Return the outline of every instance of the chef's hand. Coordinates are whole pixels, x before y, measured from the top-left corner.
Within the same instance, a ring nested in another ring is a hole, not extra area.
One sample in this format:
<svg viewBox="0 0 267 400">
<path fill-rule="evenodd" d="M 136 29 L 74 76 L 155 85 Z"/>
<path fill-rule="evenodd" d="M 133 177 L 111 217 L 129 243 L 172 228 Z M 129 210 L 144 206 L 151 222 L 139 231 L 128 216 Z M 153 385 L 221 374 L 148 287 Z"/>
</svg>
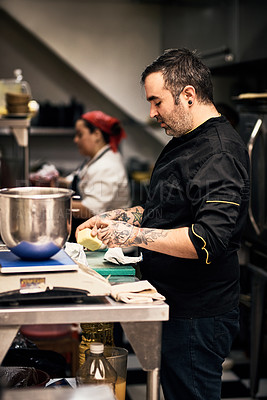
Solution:
<svg viewBox="0 0 267 400">
<path fill-rule="evenodd" d="M 106 221 L 109 220 L 115 220 L 123 213 L 125 213 L 125 210 L 121 209 L 117 209 L 109 211 L 93 216 L 89 219 L 77 227 L 75 234 L 77 241 L 77 236 L 79 231 L 89 227 L 93 231 L 91 232 L 92 236 L 96 236 L 97 234 L 98 228 L 100 228 L 106 226 Z M 90 216 L 89 214 L 87 218 L 91 217 Z"/>
<path fill-rule="evenodd" d="M 99 228 L 103 227 L 107 225 L 107 219 L 106 219 L 100 215 L 95 215 L 77 227 L 75 234 L 76 239 L 77 241 L 78 232 L 86 228 L 88 228 L 92 229 L 91 235 L 94 236 L 96 236 Z"/>
<path fill-rule="evenodd" d="M 99 226 L 97 230 L 97 236 L 106 246 L 110 248 L 119 247 L 127 247 L 138 244 L 138 235 L 140 232 L 140 228 L 134 226 L 125 222 L 120 221 L 108 220 L 102 220 L 102 226 Z M 99 223 L 99 221 L 96 222 Z"/>
<path fill-rule="evenodd" d="M 78 231 L 88 228 L 92 229 L 91 234 L 92 236 L 96 236 L 108 247 L 127 247 L 138 244 L 138 235 L 140 231 L 139 228 L 125 222 L 110 220 L 101 217 L 101 215 L 96 215 L 83 223 L 77 227 L 75 235 L 77 240 Z"/>
</svg>

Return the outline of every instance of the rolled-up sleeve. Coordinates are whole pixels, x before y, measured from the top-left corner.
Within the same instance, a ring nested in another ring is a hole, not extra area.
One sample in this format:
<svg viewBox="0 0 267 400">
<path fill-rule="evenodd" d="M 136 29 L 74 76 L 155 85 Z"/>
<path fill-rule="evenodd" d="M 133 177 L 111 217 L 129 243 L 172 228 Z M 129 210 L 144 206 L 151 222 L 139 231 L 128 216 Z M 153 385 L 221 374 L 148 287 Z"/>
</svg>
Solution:
<svg viewBox="0 0 267 400">
<path fill-rule="evenodd" d="M 193 217 L 193 223 L 189 230 L 189 236 L 197 252 L 199 259 L 207 264 L 211 263 L 221 255 L 228 248 L 230 238 L 232 241 L 236 230 L 237 232 L 242 221 L 245 217 L 242 213 L 246 214 L 249 197 L 249 178 L 246 170 L 243 165 L 234 159 L 230 153 L 220 153 L 213 156 L 203 164 L 193 179 L 188 190 L 191 202 Z"/>
</svg>

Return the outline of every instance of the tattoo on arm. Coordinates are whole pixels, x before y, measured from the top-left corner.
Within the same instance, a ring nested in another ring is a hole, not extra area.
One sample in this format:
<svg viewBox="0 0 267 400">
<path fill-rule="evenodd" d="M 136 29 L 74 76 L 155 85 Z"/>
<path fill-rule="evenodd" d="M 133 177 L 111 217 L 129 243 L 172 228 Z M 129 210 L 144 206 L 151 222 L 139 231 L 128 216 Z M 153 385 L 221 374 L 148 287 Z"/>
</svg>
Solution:
<svg viewBox="0 0 267 400">
<path fill-rule="evenodd" d="M 141 226 L 142 216 L 143 214 L 137 207 L 135 211 L 132 211 L 133 219 L 133 220 L 132 224 L 136 226 Z"/>
<path fill-rule="evenodd" d="M 142 207 L 138 206 L 139 207 L 135 207 L 127 209 L 118 209 L 106 212 L 100 215 L 101 218 L 105 218 L 118 221 L 122 221 L 130 224 L 136 226 L 140 227 L 141 225 L 142 218 L 143 212 L 144 211 Z"/>
<path fill-rule="evenodd" d="M 127 210 L 121 209 L 115 209 L 117 210 L 108 211 L 104 213 L 100 214 L 100 217 L 104 219 L 105 218 L 113 220 L 121 220 L 126 222 L 128 221 L 122 218 L 123 215 L 125 219 L 127 215 Z"/>
<path fill-rule="evenodd" d="M 132 233 L 135 228 L 131 225 L 124 222 L 114 222 L 114 224 L 112 224 L 107 227 L 102 229 L 103 237 L 103 238 L 107 244 L 120 247 L 126 247 L 130 245 L 131 245 L 132 239 Z"/>
<path fill-rule="evenodd" d="M 146 228 L 142 228 L 136 227 L 124 221 L 121 222 L 115 221 L 106 227 L 102 228 L 102 240 L 110 247 L 126 247 L 134 245 L 137 246 L 143 245 L 147 245 L 150 243 L 155 242 L 159 239 L 168 236 L 168 230 L 163 230 Z"/>
<path fill-rule="evenodd" d="M 158 239 L 167 236 L 168 232 L 164 230 L 152 229 L 147 228 L 143 229 L 132 226 L 127 224 L 128 225 L 120 225 L 115 227 L 105 236 L 112 240 L 113 245 L 120 246 L 125 246 L 125 247 L 134 245 L 137 246 L 143 244 L 147 245 L 150 243 L 154 242 Z"/>
<path fill-rule="evenodd" d="M 143 214 L 137 207 L 136 209 L 132 209 L 127 212 L 128 211 L 124 211 L 119 214 L 116 219 L 119 221 L 122 221 L 127 222 L 135 226 L 139 226 L 141 225 L 142 215 Z"/>
<path fill-rule="evenodd" d="M 127 212 L 122 212 L 118 215 L 117 219 L 118 221 L 122 221 L 127 222 L 130 220 L 130 217 L 128 217 Z"/>
<path fill-rule="evenodd" d="M 145 228 L 139 230 L 139 232 L 135 239 L 134 238 L 133 244 L 138 245 L 143 244 L 147 245 L 150 243 L 154 242 L 158 239 L 161 238 L 166 237 L 168 233 L 166 230 L 162 230 Z"/>
<path fill-rule="evenodd" d="M 112 212 L 106 212 L 99 215 L 99 216 L 104 219 L 105 218 L 106 218 L 110 219 L 112 215 Z"/>
</svg>

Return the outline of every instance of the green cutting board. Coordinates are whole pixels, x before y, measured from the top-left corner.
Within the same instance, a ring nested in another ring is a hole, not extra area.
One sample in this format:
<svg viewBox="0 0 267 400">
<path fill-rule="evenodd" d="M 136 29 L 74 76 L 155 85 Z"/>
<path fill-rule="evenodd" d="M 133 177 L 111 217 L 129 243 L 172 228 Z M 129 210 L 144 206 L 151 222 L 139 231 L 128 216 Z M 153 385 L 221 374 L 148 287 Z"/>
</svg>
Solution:
<svg viewBox="0 0 267 400">
<path fill-rule="evenodd" d="M 116 276 L 135 276 L 135 268 L 130 265 L 118 265 L 105 261 L 104 260 L 105 251 L 96 251 L 94 252 L 86 251 L 86 257 L 89 267 L 90 267 L 103 276 L 109 276 L 107 275 Z"/>
</svg>

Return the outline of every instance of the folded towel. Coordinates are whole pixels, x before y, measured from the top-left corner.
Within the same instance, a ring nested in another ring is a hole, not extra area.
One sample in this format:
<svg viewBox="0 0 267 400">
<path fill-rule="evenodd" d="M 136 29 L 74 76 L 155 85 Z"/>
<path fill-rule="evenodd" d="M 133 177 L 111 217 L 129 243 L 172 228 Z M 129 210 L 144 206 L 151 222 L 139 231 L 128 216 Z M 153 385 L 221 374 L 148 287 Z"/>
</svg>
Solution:
<svg viewBox="0 0 267 400">
<path fill-rule="evenodd" d="M 127 283 L 118 284 L 111 287 L 111 295 L 114 299 L 118 301 L 122 301 L 126 303 L 144 303 L 153 302 L 153 300 L 157 300 L 164 301 L 165 297 L 158 293 L 156 289 L 155 289 L 147 280 L 140 281 Z"/>
</svg>

